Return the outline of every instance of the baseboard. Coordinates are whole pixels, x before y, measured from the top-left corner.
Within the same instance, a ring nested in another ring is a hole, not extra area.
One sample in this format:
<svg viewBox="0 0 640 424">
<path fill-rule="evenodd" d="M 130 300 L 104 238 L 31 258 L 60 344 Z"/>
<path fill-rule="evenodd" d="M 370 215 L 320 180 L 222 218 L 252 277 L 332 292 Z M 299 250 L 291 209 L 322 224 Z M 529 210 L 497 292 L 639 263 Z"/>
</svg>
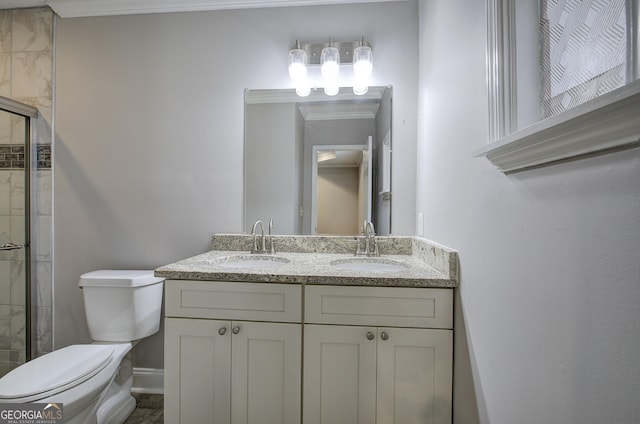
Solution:
<svg viewBox="0 0 640 424">
<path fill-rule="evenodd" d="M 144 368 L 134 367 L 133 372 L 133 380 L 132 393 L 164 394 L 164 370 L 162 369 Z"/>
</svg>

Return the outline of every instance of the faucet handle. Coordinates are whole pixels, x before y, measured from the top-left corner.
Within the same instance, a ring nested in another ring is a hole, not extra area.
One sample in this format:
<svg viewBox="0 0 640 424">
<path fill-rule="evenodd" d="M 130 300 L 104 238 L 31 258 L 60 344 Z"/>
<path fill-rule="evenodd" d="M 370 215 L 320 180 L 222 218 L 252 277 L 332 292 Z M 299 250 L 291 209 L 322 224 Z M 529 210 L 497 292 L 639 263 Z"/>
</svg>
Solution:
<svg viewBox="0 0 640 424">
<path fill-rule="evenodd" d="M 275 244 L 274 242 L 273 235 L 274 227 L 273 223 L 273 219 L 270 219 L 269 222 L 268 228 L 270 247 L 270 254 L 276 254 Z"/>
<path fill-rule="evenodd" d="M 374 248 L 372 253 L 371 251 L 371 255 L 376 257 L 380 256 L 378 245 L 378 242 L 376 238 L 374 236 L 373 242 Z"/>
<path fill-rule="evenodd" d="M 363 237 L 359 237 L 357 235 L 354 239 L 356 243 L 356 247 L 355 256 L 361 256 L 365 254 L 362 249 L 362 247 L 361 243 L 363 239 Z"/>
</svg>

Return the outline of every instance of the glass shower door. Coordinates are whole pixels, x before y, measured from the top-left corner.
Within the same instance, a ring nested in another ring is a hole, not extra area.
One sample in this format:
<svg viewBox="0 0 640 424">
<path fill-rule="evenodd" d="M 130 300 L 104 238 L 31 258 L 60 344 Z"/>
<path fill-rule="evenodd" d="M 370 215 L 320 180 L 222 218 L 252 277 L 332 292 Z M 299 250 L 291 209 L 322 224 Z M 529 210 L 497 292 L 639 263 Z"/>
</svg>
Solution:
<svg viewBox="0 0 640 424">
<path fill-rule="evenodd" d="M 29 228 L 28 223 L 29 215 L 29 118 L 0 109 L 0 377 L 26 361 L 29 353 L 27 329 L 30 325 L 29 316 L 28 287 L 27 283 L 30 279 L 29 265 Z"/>
</svg>

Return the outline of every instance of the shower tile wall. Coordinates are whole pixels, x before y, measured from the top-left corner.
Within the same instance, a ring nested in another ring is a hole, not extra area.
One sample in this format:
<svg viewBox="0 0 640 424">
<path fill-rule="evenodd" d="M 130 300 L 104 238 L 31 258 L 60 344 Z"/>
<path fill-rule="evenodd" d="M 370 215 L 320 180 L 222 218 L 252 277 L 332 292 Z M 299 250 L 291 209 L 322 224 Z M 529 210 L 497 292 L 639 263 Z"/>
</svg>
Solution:
<svg viewBox="0 0 640 424">
<path fill-rule="evenodd" d="M 53 42 L 53 12 L 48 8 L 0 10 L 0 95 L 34 106 L 40 111 L 37 132 L 37 146 L 33 146 L 32 157 L 37 158 L 37 167 L 32 168 L 32 254 L 33 258 L 32 305 L 32 316 L 37 326 L 33 347 L 35 356 L 52 351 L 52 241 L 51 237 L 52 221 L 52 177 L 51 173 Z M 25 318 L 23 251 L 5 252 L 0 256 L 0 376 L 25 360 L 24 340 Z M 20 215 L 24 213 L 19 197 L 24 191 L 24 179 L 20 166 L 19 149 L 20 137 L 24 130 L 16 118 L 9 122 L 0 122 L 0 234 L 9 237 L 17 231 L 22 231 Z"/>
</svg>

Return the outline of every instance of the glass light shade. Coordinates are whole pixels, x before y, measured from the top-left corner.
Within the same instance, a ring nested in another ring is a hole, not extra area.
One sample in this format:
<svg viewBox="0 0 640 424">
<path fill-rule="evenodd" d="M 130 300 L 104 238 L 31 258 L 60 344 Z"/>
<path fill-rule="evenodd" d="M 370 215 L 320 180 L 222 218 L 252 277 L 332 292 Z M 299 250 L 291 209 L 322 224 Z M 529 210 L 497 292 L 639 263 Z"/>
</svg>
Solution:
<svg viewBox="0 0 640 424">
<path fill-rule="evenodd" d="M 306 97 L 310 94 L 311 88 L 309 83 L 305 80 L 300 80 L 296 85 L 296 94 L 300 97 Z"/>
<path fill-rule="evenodd" d="M 327 81 L 325 82 L 324 93 L 328 96 L 334 96 L 338 94 L 339 90 L 339 86 L 337 82 L 338 81 Z"/>
<path fill-rule="evenodd" d="M 295 81 L 301 80 L 305 78 L 307 73 L 307 56 L 305 51 L 301 49 L 293 49 L 289 51 L 288 64 L 289 62 L 289 74 L 291 79 Z"/>
<path fill-rule="evenodd" d="M 337 79 L 339 72 L 340 59 L 339 50 L 334 47 L 324 47 L 321 53 L 321 57 L 320 61 L 321 65 L 321 72 L 322 76 L 326 79 Z"/>
<path fill-rule="evenodd" d="M 372 73 L 373 63 L 372 55 L 372 51 L 370 47 L 366 46 L 361 46 L 354 49 L 353 60 L 353 65 L 355 77 L 358 79 L 365 79 L 370 77 Z"/>
<path fill-rule="evenodd" d="M 353 87 L 353 93 L 356 95 L 363 95 L 367 93 L 368 91 L 368 86 L 366 83 L 356 82 Z"/>
</svg>

